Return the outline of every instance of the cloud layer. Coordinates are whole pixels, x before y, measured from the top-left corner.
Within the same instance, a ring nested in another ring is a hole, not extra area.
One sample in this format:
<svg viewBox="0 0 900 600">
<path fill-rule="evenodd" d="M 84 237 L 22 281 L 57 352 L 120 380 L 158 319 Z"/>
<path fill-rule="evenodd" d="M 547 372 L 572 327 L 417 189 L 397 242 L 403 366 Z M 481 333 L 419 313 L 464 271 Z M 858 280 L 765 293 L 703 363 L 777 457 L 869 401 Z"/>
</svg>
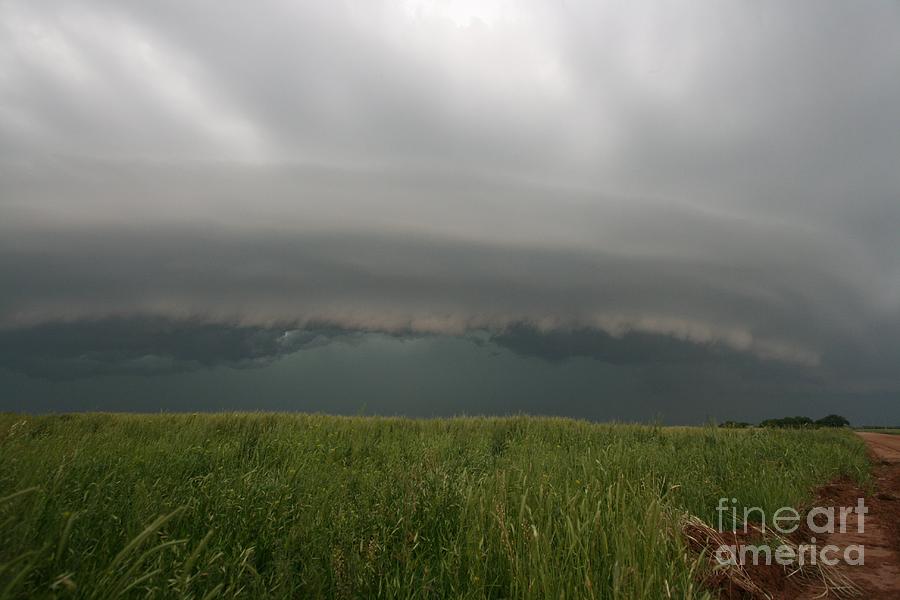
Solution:
<svg viewBox="0 0 900 600">
<path fill-rule="evenodd" d="M 560 358 L 559 336 L 572 336 L 563 346 L 612 364 L 636 361 L 717 368 L 709 349 L 794 373 L 799 386 L 812 374 L 823 390 L 849 394 L 900 392 L 900 237 L 900 109 L 900 10 L 894 2 L 722 2 L 712 6 L 661 5 L 655 2 L 416 2 L 322 3 L 94 2 L 11 2 L 0 4 L 0 282 L 0 327 L 6 343 L 20 334 L 49 346 L 67 322 L 98 346 L 84 355 L 103 356 L 110 322 L 133 328 L 127 361 L 164 354 L 177 362 L 184 340 L 142 346 L 148 323 L 190 331 L 199 341 L 247 352 L 247 336 L 330 329 L 417 335 L 482 333 L 523 354 Z M 50 373 L 22 363 L 6 345 L 0 367 Z M 269 338 L 259 356 L 282 354 Z M 635 353 L 634 340 L 660 347 Z"/>
</svg>

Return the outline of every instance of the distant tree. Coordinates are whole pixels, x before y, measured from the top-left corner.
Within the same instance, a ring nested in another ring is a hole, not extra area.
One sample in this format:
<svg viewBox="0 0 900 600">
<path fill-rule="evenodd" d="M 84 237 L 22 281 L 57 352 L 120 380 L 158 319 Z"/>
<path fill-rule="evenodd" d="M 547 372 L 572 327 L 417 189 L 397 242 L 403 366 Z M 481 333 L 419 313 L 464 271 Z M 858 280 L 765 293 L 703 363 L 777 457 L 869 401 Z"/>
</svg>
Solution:
<svg viewBox="0 0 900 600">
<path fill-rule="evenodd" d="M 815 424 L 821 427 L 846 427 L 850 425 L 849 421 L 845 417 L 834 414 L 830 414 L 816 421 Z"/>
<path fill-rule="evenodd" d="M 721 423 L 720 427 L 724 428 L 728 428 L 741 429 L 749 427 L 750 423 L 745 422 L 729 421 L 731 420 Z"/>
<path fill-rule="evenodd" d="M 787 417 L 779 419 L 769 419 L 761 422 L 759 427 L 790 428 L 799 428 L 814 427 L 815 423 L 811 418 L 803 416 L 796 416 L 792 417 Z"/>
</svg>

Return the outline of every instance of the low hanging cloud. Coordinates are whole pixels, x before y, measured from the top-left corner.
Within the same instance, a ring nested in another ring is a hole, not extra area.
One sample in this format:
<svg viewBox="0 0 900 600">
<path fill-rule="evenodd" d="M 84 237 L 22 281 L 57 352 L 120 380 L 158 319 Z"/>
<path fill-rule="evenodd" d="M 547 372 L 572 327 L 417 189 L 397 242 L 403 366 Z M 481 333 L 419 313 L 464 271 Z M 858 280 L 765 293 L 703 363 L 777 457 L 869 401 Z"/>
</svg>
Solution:
<svg viewBox="0 0 900 600">
<path fill-rule="evenodd" d="M 693 373 L 742 362 L 846 393 L 900 390 L 895 366 L 900 358 L 900 188 L 898 119 L 900 54 L 900 11 L 894 2 L 724 2 L 705 7 L 663 6 L 650 2 L 418 2 L 230 4 L 90 1 L 80 3 L 11 1 L 0 9 L 0 367 L 55 378 L 115 371 L 158 373 L 215 365 L 250 366 L 358 331 L 403 335 L 483 335 L 520 354 L 555 360 L 587 355 L 610 364 L 641 364 Z"/>
<path fill-rule="evenodd" d="M 4 368 L 38 378 L 60 381 L 106 375 L 156 375 L 183 372 L 212 367 L 255 368 L 262 367 L 279 358 L 304 349 L 314 348 L 336 340 L 353 341 L 352 333 L 326 328 L 297 330 L 145 317 L 109 318 L 97 321 L 54 322 L 23 329 L 0 331 L 0 363 Z"/>
</svg>

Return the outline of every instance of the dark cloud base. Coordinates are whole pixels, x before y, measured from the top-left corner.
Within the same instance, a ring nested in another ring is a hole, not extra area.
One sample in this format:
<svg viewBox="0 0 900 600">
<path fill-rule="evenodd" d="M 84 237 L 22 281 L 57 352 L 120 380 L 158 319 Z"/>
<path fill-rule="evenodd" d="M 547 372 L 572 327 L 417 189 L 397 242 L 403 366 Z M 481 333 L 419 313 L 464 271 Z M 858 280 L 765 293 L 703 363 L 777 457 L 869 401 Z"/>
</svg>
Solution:
<svg viewBox="0 0 900 600">
<path fill-rule="evenodd" d="M 146 411 L 268 410 L 325 412 L 339 414 L 394 414 L 427 417 L 467 414 L 551 414 L 599 420 L 647 421 L 660 420 L 667 423 L 700 423 L 710 419 L 759 420 L 773 415 L 842 413 L 859 424 L 899 419 L 888 393 L 835 391 L 816 369 L 761 359 L 714 344 L 693 343 L 666 336 L 630 333 L 618 337 L 586 329 L 543 331 L 522 323 L 497 332 L 471 332 L 463 336 L 383 333 L 327 327 L 297 329 L 291 326 L 265 327 L 152 317 L 51 323 L 0 333 L 0 410 L 23 412 L 58 412 L 87 410 Z"/>
<path fill-rule="evenodd" d="M 289 354 L 338 341 L 349 342 L 367 334 L 374 333 L 401 338 L 419 338 L 426 334 L 351 330 L 327 324 L 309 325 L 299 328 L 294 325 L 256 326 L 204 321 L 200 319 L 172 319 L 161 317 L 112 317 L 103 319 L 51 322 L 23 328 L 0 330 L 0 367 L 41 379 L 62 380 L 121 374 L 154 374 L 189 371 L 211 367 L 248 368 L 260 367 Z M 617 337 L 601 330 L 583 328 L 542 331 L 526 323 L 517 323 L 496 332 L 471 332 L 464 337 L 480 344 L 491 343 L 523 356 L 537 358 L 554 363 L 577 357 L 590 358 L 610 365 L 660 366 L 681 367 L 719 363 L 773 371 L 800 373 L 810 369 L 763 360 L 716 343 L 694 343 L 664 335 L 630 332 Z"/>
<path fill-rule="evenodd" d="M 41 379 L 64 380 L 109 375 L 137 374 L 148 375 L 188 371 L 219 366 L 234 368 L 260 367 L 282 356 L 307 348 L 327 343 L 339 337 L 350 338 L 352 333 L 325 327 L 300 330 L 274 327 L 268 328 L 204 322 L 199 320 L 175 320 L 156 317 L 133 317 L 83 321 L 45 323 L 33 327 L 0 331 L 0 367 Z"/>
</svg>

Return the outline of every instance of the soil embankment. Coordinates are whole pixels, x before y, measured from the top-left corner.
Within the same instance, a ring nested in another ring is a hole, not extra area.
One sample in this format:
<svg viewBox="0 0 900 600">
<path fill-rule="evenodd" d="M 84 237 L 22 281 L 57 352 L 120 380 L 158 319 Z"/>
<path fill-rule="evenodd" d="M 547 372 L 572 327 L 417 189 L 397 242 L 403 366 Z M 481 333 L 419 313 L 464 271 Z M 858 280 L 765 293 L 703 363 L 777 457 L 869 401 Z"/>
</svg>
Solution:
<svg viewBox="0 0 900 600">
<path fill-rule="evenodd" d="M 842 549 L 853 544 L 865 545 L 865 564 L 852 566 L 844 564 L 839 566 L 843 573 L 860 588 L 862 598 L 873 600 L 895 600 L 900 598 L 900 436 L 874 433 L 858 433 L 866 442 L 875 465 L 873 475 L 874 489 L 867 493 L 849 482 L 837 482 L 821 488 L 818 504 L 822 506 L 850 506 L 856 504 L 857 498 L 863 497 L 870 512 L 865 516 L 863 531 L 858 531 L 855 515 L 852 515 L 845 533 L 838 532 L 828 535 L 824 543 L 832 544 Z M 812 585 L 800 595 L 800 599 L 825 598 L 839 598 L 837 591 L 824 589 L 823 585 Z"/>
</svg>

